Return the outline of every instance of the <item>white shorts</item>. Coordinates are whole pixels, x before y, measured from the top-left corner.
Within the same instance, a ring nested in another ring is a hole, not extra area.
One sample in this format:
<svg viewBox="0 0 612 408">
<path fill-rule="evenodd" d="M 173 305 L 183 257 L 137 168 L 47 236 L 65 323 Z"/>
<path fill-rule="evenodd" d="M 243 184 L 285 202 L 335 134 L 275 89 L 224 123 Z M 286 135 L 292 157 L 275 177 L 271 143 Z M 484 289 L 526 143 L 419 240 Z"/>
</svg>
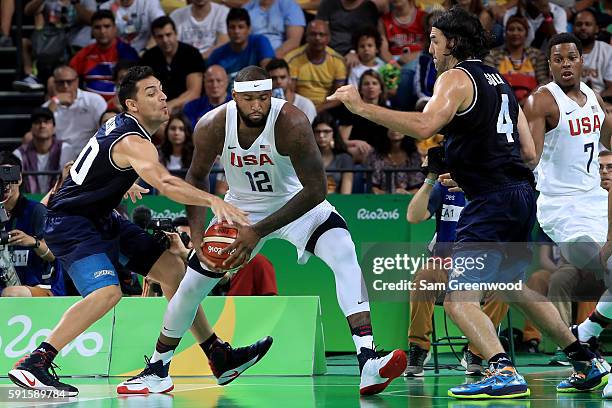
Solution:
<svg viewBox="0 0 612 408">
<path fill-rule="evenodd" d="M 316 228 L 327 220 L 333 212 L 339 215 L 331 204 L 326 199 L 302 216 L 292 222 L 262 238 L 254 249 L 251 254 L 251 259 L 260 251 L 266 241 L 274 238 L 286 240 L 295 246 L 297 250 L 298 260 L 298 264 L 305 264 L 308 260 L 311 254 L 306 251 L 306 246 L 309 240 Z M 273 213 L 274 212 L 263 212 L 261 213 L 249 213 L 248 217 L 251 224 L 255 224 Z M 232 204 L 241 209 L 240 202 L 232 202 Z M 216 223 L 216 217 L 214 217 L 209 225 Z"/>
<path fill-rule="evenodd" d="M 594 241 L 602 244 L 606 242 L 608 223 L 608 192 L 598 187 L 589 191 L 572 195 L 548 195 L 540 194 L 537 201 L 537 218 L 543 231 L 557 244 L 571 242 L 582 236 L 590 236 Z"/>
</svg>

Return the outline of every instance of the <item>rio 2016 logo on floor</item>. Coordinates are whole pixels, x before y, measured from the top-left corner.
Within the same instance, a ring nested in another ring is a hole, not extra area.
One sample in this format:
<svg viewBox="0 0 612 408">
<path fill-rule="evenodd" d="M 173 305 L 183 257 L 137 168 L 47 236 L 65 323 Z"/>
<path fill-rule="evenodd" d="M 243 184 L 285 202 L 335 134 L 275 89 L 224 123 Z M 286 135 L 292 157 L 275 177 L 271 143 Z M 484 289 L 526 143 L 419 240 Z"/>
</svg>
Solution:
<svg viewBox="0 0 612 408">
<path fill-rule="evenodd" d="M 11 326 L 21 324 L 22 326 L 21 332 L 13 339 L 6 339 L 7 343 L 3 350 L 6 358 L 18 358 L 34 350 L 51 333 L 51 329 L 46 328 L 40 329 L 30 335 L 32 328 L 32 320 L 27 315 L 15 315 L 7 322 L 7 326 Z M 61 350 L 61 356 L 65 356 L 74 351 L 84 357 L 91 357 L 98 353 L 102 348 L 104 341 L 101 333 L 90 331 L 82 334 Z M 4 338 L 0 337 L 0 350 L 2 350 Z"/>
</svg>

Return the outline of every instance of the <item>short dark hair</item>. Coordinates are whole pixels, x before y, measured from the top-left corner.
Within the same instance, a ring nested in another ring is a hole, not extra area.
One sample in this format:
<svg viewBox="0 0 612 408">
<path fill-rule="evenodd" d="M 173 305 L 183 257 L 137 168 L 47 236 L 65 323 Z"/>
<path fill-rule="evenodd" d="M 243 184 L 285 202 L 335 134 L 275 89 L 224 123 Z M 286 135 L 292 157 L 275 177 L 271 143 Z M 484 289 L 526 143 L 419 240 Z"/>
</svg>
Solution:
<svg viewBox="0 0 612 408">
<path fill-rule="evenodd" d="M 609 156 L 612 155 L 612 151 L 606 150 L 601 150 L 599 153 L 599 157 Z"/>
<path fill-rule="evenodd" d="M 449 42 L 454 41 L 455 43 L 449 51 L 451 55 L 461 61 L 470 58 L 482 58 L 488 54 L 491 46 L 491 41 L 489 35 L 484 29 L 478 18 L 465 10 L 459 6 L 454 6 L 449 10 L 441 14 L 433 21 L 432 26 L 443 32 Z"/>
<path fill-rule="evenodd" d="M 130 68 L 120 84 L 117 92 L 120 103 L 124 110 L 129 111 L 125 103 L 127 99 L 133 99 L 138 91 L 137 86 L 137 82 L 154 75 L 152 68 L 148 66 L 137 66 Z"/>
<path fill-rule="evenodd" d="M 226 25 L 230 26 L 228 25 L 232 21 L 242 21 L 246 22 L 247 26 L 250 27 L 251 26 L 251 22 L 249 14 L 247 10 L 243 8 L 231 8 L 229 12 L 228 13 L 226 20 Z"/>
<path fill-rule="evenodd" d="M 0 151 L 0 165 L 15 165 L 20 167 L 20 172 L 22 167 L 22 163 L 20 159 L 10 151 L 6 150 L 4 151 Z"/>
<path fill-rule="evenodd" d="M 592 15 L 597 25 L 599 23 L 598 18 L 598 16 L 596 11 L 593 7 L 589 7 L 577 12 L 575 16 L 576 17 L 580 14 L 584 13 L 588 13 Z"/>
<path fill-rule="evenodd" d="M 375 27 L 371 26 L 366 26 L 354 32 L 352 36 L 352 43 L 353 49 L 357 50 L 359 42 L 362 37 L 373 38 L 376 46 L 379 51 L 382 43 L 382 39 L 379 31 Z"/>
<path fill-rule="evenodd" d="M 266 66 L 266 70 L 268 73 L 274 70 L 279 69 L 286 69 L 289 73 L 289 66 L 285 60 L 283 59 L 276 58 L 271 60 L 270 60 Z"/>
<path fill-rule="evenodd" d="M 104 19 L 109 19 L 111 20 L 113 25 L 115 25 L 115 17 L 111 11 L 109 10 L 96 10 L 92 15 L 90 20 L 90 24 L 93 25 L 94 22 Z"/>
<path fill-rule="evenodd" d="M 119 74 L 120 71 L 124 70 L 128 70 L 133 67 L 138 65 L 136 61 L 128 60 L 123 59 L 118 61 L 113 68 L 112 72 L 112 76 L 113 82 L 116 82 L 118 78 Z"/>
<path fill-rule="evenodd" d="M 172 26 L 173 30 L 175 33 L 177 32 L 175 23 L 174 22 L 170 17 L 164 15 L 157 18 L 151 23 L 151 33 L 152 33 L 157 29 L 163 29 L 166 25 L 170 24 Z"/>
<path fill-rule="evenodd" d="M 581 42 L 579 38 L 574 35 L 575 34 L 565 32 L 567 33 L 560 33 L 553 36 L 549 42 L 548 49 L 548 59 L 551 55 L 551 51 L 553 47 L 560 44 L 571 43 L 575 44 L 579 53 L 582 57 L 583 51 L 583 47 Z"/>
<path fill-rule="evenodd" d="M 235 82 L 239 82 L 260 80 L 269 79 L 270 77 L 267 71 L 262 68 L 258 66 L 251 65 L 244 68 L 240 70 L 237 74 L 235 78 Z"/>
</svg>

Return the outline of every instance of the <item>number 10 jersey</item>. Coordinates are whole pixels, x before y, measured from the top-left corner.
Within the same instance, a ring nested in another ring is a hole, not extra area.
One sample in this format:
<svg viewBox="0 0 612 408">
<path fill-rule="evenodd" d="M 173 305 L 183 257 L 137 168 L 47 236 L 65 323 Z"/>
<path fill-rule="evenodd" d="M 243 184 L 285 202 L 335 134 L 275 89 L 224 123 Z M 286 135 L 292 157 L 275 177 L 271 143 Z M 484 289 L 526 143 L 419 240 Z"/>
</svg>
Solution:
<svg viewBox="0 0 612 408">
<path fill-rule="evenodd" d="M 80 153 L 72 167 L 68 176 L 59 190 L 51 199 L 48 206 L 50 212 L 79 215 L 94 219 L 108 216 L 120 203 L 125 193 L 137 179 L 138 175 L 132 167 L 122 168 L 112 161 L 111 153 L 113 146 L 125 137 L 132 134 L 151 141 L 150 135 L 138 122 L 136 118 L 126 113 L 121 113 L 107 121 L 89 141 Z"/>
<path fill-rule="evenodd" d="M 281 207 L 303 188 L 295 172 L 289 156 L 282 155 L 277 151 L 275 143 L 275 123 L 286 100 L 271 98 L 271 107 L 264 129 L 251 146 L 244 147 L 240 145 L 238 137 L 238 115 L 235 101 L 228 102 L 226 107 L 225 138 L 221 159 L 229 189 L 225 197 L 226 201 L 250 213 L 272 213 Z M 287 135 L 276 135 L 280 138 Z"/>
</svg>

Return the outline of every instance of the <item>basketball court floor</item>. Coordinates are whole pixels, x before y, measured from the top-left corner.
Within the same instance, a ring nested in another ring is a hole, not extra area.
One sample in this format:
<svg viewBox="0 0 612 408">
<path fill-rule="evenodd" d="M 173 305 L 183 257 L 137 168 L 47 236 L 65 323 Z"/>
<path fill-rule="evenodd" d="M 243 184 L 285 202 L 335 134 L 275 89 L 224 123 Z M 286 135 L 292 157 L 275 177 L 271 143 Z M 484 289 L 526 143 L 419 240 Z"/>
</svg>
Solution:
<svg viewBox="0 0 612 408">
<path fill-rule="evenodd" d="M 251 407 L 284 408 L 300 407 L 333 407 L 384 408 L 401 407 L 434 408 L 442 407 L 463 408 L 489 407 L 494 408 L 546 408 L 550 407 L 573 408 L 612 408 L 612 401 L 601 400 L 601 392 L 581 394 L 557 394 L 554 389 L 559 380 L 569 375 L 569 369 L 545 366 L 548 356 L 517 355 L 517 360 L 520 372 L 527 377 L 531 390 L 531 397 L 527 399 L 507 400 L 458 400 L 447 397 L 447 389 L 468 380 L 458 366 L 451 368 L 457 362 L 452 354 L 444 354 L 440 362 L 448 366 L 436 376 L 431 368 L 427 370 L 424 378 L 416 379 L 398 378 L 383 393 L 376 396 L 360 398 L 358 392 L 359 377 L 356 359 L 352 356 L 337 356 L 328 358 L 328 374 L 322 376 L 304 377 L 243 376 L 225 388 L 218 386 L 212 377 L 175 377 L 175 389 L 171 394 L 159 395 L 117 397 L 115 387 L 123 378 L 72 378 L 68 381 L 80 389 L 79 398 L 73 401 L 8 401 L 7 392 L 12 383 L 6 378 L 0 378 L 0 408 L 43 406 L 53 407 L 132 408 Z"/>
</svg>

